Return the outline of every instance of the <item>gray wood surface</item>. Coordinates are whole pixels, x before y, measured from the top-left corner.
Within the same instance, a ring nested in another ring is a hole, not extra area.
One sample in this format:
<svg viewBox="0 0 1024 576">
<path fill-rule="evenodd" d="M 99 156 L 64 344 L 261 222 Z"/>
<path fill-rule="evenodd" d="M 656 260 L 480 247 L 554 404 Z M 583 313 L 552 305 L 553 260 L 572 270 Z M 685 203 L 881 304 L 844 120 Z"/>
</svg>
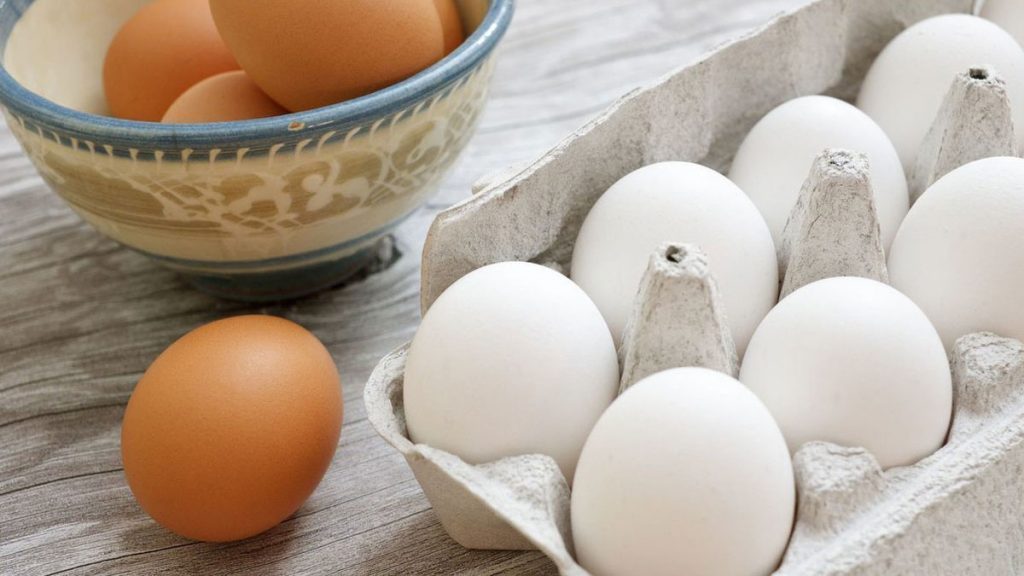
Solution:
<svg viewBox="0 0 1024 576">
<path fill-rule="evenodd" d="M 403 256 L 392 268 L 363 281 L 295 302 L 255 308 L 217 300 L 194 291 L 179 278 L 93 232 L 44 186 L 6 128 L 0 127 L 0 574 L 454 574 L 551 574 L 553 566 L 538 553 L 469 551 L 448 539 L 400 456 L 377 437 L 366 419 L 361 400 L 362 386 L 379 357 L 410 339 L 418 322 L 418 256 L 426 230 L 435 212 L 466 196 L 474 179 L 490 171 L 535 158 L 621 94 L 699 56 L 702 52 L 804 0 L 520 0 L 516 20 L 503 48 L 489 104 L 478 133 L 435 200 L 402 228 L 398 240 Z M 243 542 L 219 545 L 189 542 L 156 526 L 136 505 L 124 481 L 119 456 L 120 421 L 130 392 L 147 365 L 173 340 L 205 322 L 247 310 L 289 317 L 315 332 L 331 350 L 345 383 L 346 418 L 339 450 L 324 483 L 294 517 L 264 535 Z"/>
</svg>

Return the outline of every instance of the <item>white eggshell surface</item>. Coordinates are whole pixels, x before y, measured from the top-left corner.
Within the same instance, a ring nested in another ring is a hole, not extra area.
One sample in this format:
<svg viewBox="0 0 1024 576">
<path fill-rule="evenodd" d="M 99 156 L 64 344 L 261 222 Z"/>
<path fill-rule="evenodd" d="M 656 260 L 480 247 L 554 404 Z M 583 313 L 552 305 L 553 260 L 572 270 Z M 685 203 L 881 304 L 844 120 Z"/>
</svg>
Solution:
<svg viewBox="0 0 1024 576">
<path fill-rule="evenodd" d="M 571 518 L 575 546 L 580 563 L 594 576 L 713 576 L 745 576 L 768 575 L 776 568 L 787 545 L 793 523 L 795 492 L 792 465 L 782 434 L 763 404 L 736 380 L 721 373 L 701 368 L 682 368 L 651 375 L 626 391 L 603 415 L 592 432 L 581 455 L 572 495 Z"/>
<path fill-rule="evenodd" d="M 978 17 L 962 14 L 951 14 L 931 18 L 915 24 L 897 36 L 876 59 L 865 78 L 857 104 L 885 130 L 895 146 L 908 176 L 914 168 L 918 151 L 957 75 L 976 67 L 989 66 L 1006 81 L 1019 143 L 1024 144 L 1024 51 L 1011 35 L 993 23 Z"/>
<path fill-rule="evenodd" d="M 1024 3 L 1019 0 L 984 0 L 981 7 L 980 16 L 993 22 L 1008 32 L 1024 47 Z"/>
<path fill-rule="evenodd" d="M 943 446 L 950 422 L 952 407 L 952 387 L 950 369 L 943 344 L 927 317 L 910 299 L 888 285 L 862 278 L 829 278 L 807 285 L 789 295 L 768 315 L 755 333 L 742 364 L 740 380 L 762 399 L 779 424 L 793 453 L 809 441 L 826 441 L 845 446 L 864 447 L 876 457 L 883 468 L 912 464 Z"/>
<path fill-rule="evenodd" d="M 615 346 L 603 318 L 585 293 L 565 276 L 542 266 L 512 261 L 480 268 L 457 281 L 440 296 L 425 315 L 408 353 L 404 387 L 404 407 L 411 440 L 450 452 L 475 465 L 515 455 L 540 453 L 554 457 L 568 481 L 572 481 L 577 459 L 590 429 L 617 393 L 619 371 Z"/>
<path fill-rule="evenodd" d="M 891 283 L 917 303 L 935 324 L 947 348 L 951 349 L 957 338 L 973 332 L 990 331 L 1006 337 L 1024 340 L 1024 160 L 1017 158 L 991 158 L 972 162 L 951 172 L 933 184 L 915 204 L 894 241 L 889 261 Z"/>
<path fill-rule="evenodd" d="M 606 319 L 617 342 L 621 341 L 641 281 L 651 255 L 660 244 L 671 241 L 698 244 L 708 256 L 710 269 L 717 281 L 723 298 L 726 317 L 738 349 L 742 353 L 755 327 L 775 303 L 778 292 L 778 266 L 770 231 L 754 204 L 737 186 L 719 173 L 700 165 L 682 162 L 666 162 L 646 166 L 623 177 L 600 198 L 586 218 L 576 241 L 570 275 L 592 298 Z"/>
<path fill-rule="evenodd" d="M 781 246 L 783 231 L 816 156 L 829 148 L 841 148 L 865 154 L 869 162 L 876 209 L 879 219 L 884 249 L 888 249 L 909 206 L 907 182 L 898 154 L 885 133 L 870 117 L 852 105 L 832 97 L 822 96 L 807 96 L 788 101 L 770 112 L 756 124 L 741 145 L 734 160 L 729 176 L 752 200 L 764 217 L 771 231 L 777 248 Z"/>
</svg>

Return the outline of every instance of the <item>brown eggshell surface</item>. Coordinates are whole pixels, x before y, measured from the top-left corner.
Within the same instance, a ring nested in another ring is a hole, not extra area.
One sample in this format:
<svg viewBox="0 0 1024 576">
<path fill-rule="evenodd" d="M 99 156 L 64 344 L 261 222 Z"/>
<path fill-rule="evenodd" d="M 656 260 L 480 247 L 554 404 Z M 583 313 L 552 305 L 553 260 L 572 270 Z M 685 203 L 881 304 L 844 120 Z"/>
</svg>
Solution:
<svg viewBox="0 0 1024 576">
<path fill-rule="evenodd" d="M 465 39 L 464 27 L 460 17 L 459 12 L 454 0 L 435 0 L 436 5 L 442 25 L 445 47 L 445 55 L 449 54 L 455 50 Z"/>
<path fill-rule="evenodd" d="M 264 91 L 290 111 L 300 111 L 338 103 L 379 90 L 411 76 L 440 60 L 445 54 L 444 34 L 435 0 L 303 0 L 210 0 L 214 18 L 223 37 L 243 67 Z"/>
<path fill-rule="evenodd" d="M 238 63 L 220 37 L 213 20 L 207 0 L 157 0 L 141 8 L 120 30 L 109 47 L 103 70 L 106 99 L 113 116 L 126 119 L 159 122 L 172 103 L 189 88 L 204 79 L 222 72 L 239 69 Z"/>
<path fill-rule="evenodd" d="M 237 121 L 270 117 L 286 114 L 286 110 L 276 103 L 259 88 L 244 71 L 231 71 L 205 79 L 188 90 L 178 98 L 163 117 L 163 123 L 200 123 Z"/>
<path fill-rule="evenodd" d="M 263 316 L 243 316 L 207 324 L 182 337 L 159 356 L 142 377 L 127 406 L 122 429 L 122 455 L 127 482 L 141 507 L 163 526 L 190 539 L 206 541 L 232 541 L 256 535 L 287 519 L 311 495 L 330 465 L 340 434 L 343 407 L 339 378 L 332 357 L 312 333 L 287 320 Z"/>
</svg>

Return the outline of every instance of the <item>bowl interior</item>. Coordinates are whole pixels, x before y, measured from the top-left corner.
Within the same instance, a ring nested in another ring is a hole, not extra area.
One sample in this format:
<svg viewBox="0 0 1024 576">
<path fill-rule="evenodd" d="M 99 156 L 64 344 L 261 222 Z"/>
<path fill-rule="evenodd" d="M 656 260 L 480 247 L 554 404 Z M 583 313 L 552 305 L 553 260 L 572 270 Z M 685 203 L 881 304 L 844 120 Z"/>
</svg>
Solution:
<svg viewBox="0 0 1024 576">
<path fill-rule="evenodd" d="M 0 18 L 0 28 L 9 32 L 3 51 L 3 65 L 10 75 L 24 87 L 59 105 L 84 113 L 96 115 L 109 115 L 104 95 L 102 79 L 103 63 L 108 46 L 123 23 L 150 0 L 93 0 L 74 2 L 66 0 L 8 0 Z M 456 0 L 468 37 L 486 17 L 489 6 L 488 0 Z"/>
<path fill-rule="evenodd" d="M 87 2 L 68 2 L 64 0 L 38 0 L 31 3 L 23 2 L 27 7 L 11 29 L 4 52 L 4 66 L 12 76 L 25 87 L 60 105 L 86 113 L 102 115 L 108 114 L 102 83 L 102 67 L 107 48 L 120 26 L 148 0 L 91 0 Z"/>
</svg>

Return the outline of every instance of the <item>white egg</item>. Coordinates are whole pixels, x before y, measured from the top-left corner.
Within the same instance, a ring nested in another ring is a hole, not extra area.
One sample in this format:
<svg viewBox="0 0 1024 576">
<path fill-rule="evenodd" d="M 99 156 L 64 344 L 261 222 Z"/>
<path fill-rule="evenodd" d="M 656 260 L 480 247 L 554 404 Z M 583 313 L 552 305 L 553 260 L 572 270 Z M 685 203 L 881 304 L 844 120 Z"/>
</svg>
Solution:
<svg viewBox="0 0 1024 576">
<path fill-rule="evenodd" d="M 907 182 L 898 154 L 883 130 L 869 117 L 851 104 L 827 96 L 807 96 L 788 101 L 771 111 L 755 125 L 740 147 L 734 160 L 729 176 L 753 201 L 764 217 L 771 231 L 777 248 L 781 247 L 783 231 L 803 184 L 809 175 L 814 158 L 828 148 L 843 148 L 867 155 L 871 171 L 871 179 L 884 247 L 888 249 L 909 206 Z"/>
<path fill-rule="evenodd" d="M 792 463 L 780 430 L 763 404 L 734 378 L 703 368 L 682 368 L 651 375 L 626 391 L 598 421 L 581 455 L 571 499 L 571 522 L 576 552 L 581 565 L 596 576 L 713 576 L 750 576 L 770 574 L 779 564 L 791 533 L 796 499 Z"/>
<path fill-rule="evenodd" d="M 885 130 L 895 146 L 908 176 L 912 174 L 918 152 L 957 74 L 965 73 L 974 67 L 990 66 L 1006 81 L 1008 94 L 1010 98 L 1019 142 L 1024 143 L 1024 51 L 1008 33 L 989 21 L 965 14 L 950 14 L 931 18 L 915 24 L 897 36 L 879 55 L 865 78 L 857 104 Z"/>
<path fill-rule="evenodd" d="M 527 263 L 501 263 L 478 269 L 452 284 L 428 310 L 409 350 L 404 380 L 404 407 L 411 440 L 447 451 L 475 465 L 510 456 L 537 453 L 555 458 L 567 480 L 572 479 L 581 448 L 594 423 L 616 396 L 619 372 L 615 346 L 600 313 L 584 292 L 564 276 L 548 268 Z"/>
<path fill-rule="evenodd" d="M 867 448 L 884 468 L 915 463 L 943 445 L 951 419 L 952 387 L 948 361 L 940 337 L 923 312 L 908 298 L 888 285 L 862 278 L 828 278 L 803 287 L 782 300 L 756 331 L 742 364 L 740 379 L 766 404 L 781 428 L 792 452 L 811 440 Z"/>
<path fill-rule="evenodd" d="M 586 218 L 576 242 L 570 275 L 593 299 L 609 324 L 616 341 L 620 342 L 650 256 L 660 244 L 670 241 L 698 244 L 708 256 L 710 267 L 721 291 L 728 323 L 741 354 L 756 326 L 776 301 L 778 292 L 778 266 L 770 231 L 754 205 L 738 187 L 719 173 L 700 165 L 681 162 L 665 162 L 644 167 L 622 178 L 601 197 Z"/>
<path fill-rule="evenodd" d="M 993 22 L 1008 32 L 1024 47 L 1024 3 L 1019 0 L 984 0 L 980 12 L 980 16 Z"/>
<path fill-rule="evenodd" d="M 989 158 L 970 163 L 951 172 L 932 185 L 911 209 L 893 244 L 889 262 L 891 283 L 917 303 L 936 326 L 947 348 L 951 350 L 957 338 L 973 332 L 988 331 L 1024 341 L 1024 160 L 1017 158 Z"/>
</svg>

